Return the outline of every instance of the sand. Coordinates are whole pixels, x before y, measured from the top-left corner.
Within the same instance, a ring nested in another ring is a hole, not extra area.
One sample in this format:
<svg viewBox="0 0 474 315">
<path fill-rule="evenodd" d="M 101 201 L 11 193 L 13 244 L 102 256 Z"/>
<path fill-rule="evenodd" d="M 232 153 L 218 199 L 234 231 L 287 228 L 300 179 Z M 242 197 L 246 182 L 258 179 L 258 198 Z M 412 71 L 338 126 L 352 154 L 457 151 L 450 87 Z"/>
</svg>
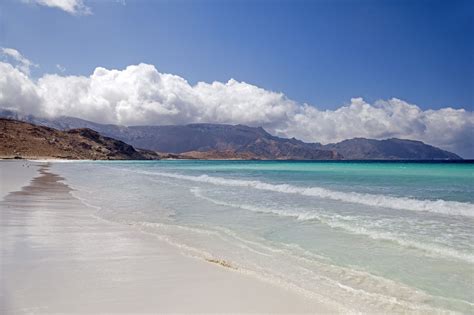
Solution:
<svg viewBox="0 0 474 315">
<path fill-rule="evenodd" d="M 10 192 L 21 190 L 23 186 L 27 186 L 30 181 L 37 173 L 37 166 L 38 165 L 26 160 L 17 161 L 15 160 L 0 160 L 0 200 L 6 196 Z"/>
<path fill-rule="evenodd" d="M 184 255 L 176 248 L 151 235 L 145 234 L 126 226 L 101 220 L 93 215 L 93 211 L 71 195 L 67 180 L 51 172 L 45 163 L 25 167 L 19 162 L 6 162 L 0 161 L 3 200 L 0 204 L 1 262 L 0 314 L 30 313 L 96 313 L 100 312 L 115 313 L 214 313 L 218 312 L 247 313 L 334 313 L 335 309 L 292 291 L 244 274 L 223 263 L 209 262 Z M 37 176 L 30 182 L 32 175 Z M 3 193 L 9 189 L 10 194 Z"/>
</svg>

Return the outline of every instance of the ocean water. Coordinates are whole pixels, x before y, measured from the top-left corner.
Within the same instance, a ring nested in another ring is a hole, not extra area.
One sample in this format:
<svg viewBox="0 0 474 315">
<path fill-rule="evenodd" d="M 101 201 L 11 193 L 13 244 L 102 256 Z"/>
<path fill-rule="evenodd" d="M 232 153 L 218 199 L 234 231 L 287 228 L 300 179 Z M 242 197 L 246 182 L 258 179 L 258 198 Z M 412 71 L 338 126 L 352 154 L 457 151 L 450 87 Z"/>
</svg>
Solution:
<svg viewBox="0 0 474 315">
<path fill-rule="evenodd" d="M 223 259 L 236 270 L 339 307 L 342 311 L 389 312 L 393 313 L 411 311 L 426 313 L 447 312 L 474 313 L 474 163 L 299 162 L 267 161 L 135 161 L 131 162 L 92 162 L 54 163 L 52 169 L 65 176 L 67 183 L 76 190 L 72 193 L 91 208 L 91 212 L 96 218 L 127 225 L 175 245 L 185 254 L 201 259 Z"/>
</svg>

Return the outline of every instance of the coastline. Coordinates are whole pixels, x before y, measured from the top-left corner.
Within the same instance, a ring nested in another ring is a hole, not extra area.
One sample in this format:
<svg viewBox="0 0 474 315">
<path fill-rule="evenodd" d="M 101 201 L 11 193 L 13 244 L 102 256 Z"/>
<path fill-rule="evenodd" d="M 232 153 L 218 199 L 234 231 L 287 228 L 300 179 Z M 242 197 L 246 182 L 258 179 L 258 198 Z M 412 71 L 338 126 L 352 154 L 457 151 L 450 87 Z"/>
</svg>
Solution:
<svg viewBox="0 0 474 315">
<path fill-rule="evenodd" d="M 2 174 L 2 206 L 1 224 L 2 238 L 1 313 L 45 312 L 191 312 L 328 313 L 338 312 L 333 307 L 234 270 L 224 261 L 207 261 L 183 255 L 177 248 L 151 235 L 144 234 L 125 225 L 112 223 L 94 217 L 93 210 L 71 195 L 71 189 L 63 177 L 50 171 L 47 165 L 29 162 L 30 167 L 20 176 L 14 170 L 22 167 L 24 160 L 16 162 L 0 162 Z M 13 185 L 3 185 L 14 178 L 19 180 Z"/>
</svg>

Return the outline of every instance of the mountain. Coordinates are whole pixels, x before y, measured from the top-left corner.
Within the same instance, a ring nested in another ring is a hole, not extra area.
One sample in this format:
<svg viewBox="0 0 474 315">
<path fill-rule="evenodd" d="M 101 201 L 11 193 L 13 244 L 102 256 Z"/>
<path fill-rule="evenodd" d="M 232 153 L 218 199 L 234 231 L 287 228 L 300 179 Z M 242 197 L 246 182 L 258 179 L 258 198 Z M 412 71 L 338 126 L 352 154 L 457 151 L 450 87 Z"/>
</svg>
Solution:
<svg viewBox="0 0 474 315">
<path fill-rule="evenodd" d="M 0 157 L 5 158 L 33 158 L 87 159 L 102 160 L 122 160 L 131 159 L 135 160 L 154 159 L 160 158 L 156 153 L 144 151 L 140 152 L 136 150 L 131 146 L 121 141 L 106 137 L 93 130 L 85 128 L 63 131 L 43 126 L 39 126 L 28 123 L 15 120 L 0 118 Z"/>
<path fill-rule="evenodd" d="M 320 149 L 318 144 L 310 144 L 294 139 L 285 139 L 273 136 L 268 133 L 262 128 L 255 128 L 242 125 L 195 124 L 176 126 L 142 126 L 128 127 L 128 132 L 122 130 L 120 135 L 115 135 L 136 146 L 158 151 L 186 154 L 205 152 L 214 156 L 213 152 L 225 155 L 221 158 L 232 156 L 248 158 L 271 159 L 305 159 L 309 160 L 332 159 L 339 159 L 343 157 L 333 151 Z"/>
<path fill-rule="evenodd" d="M 398 159 L 413 160 L 434 160 L 438 159 L 461 160 L 462 158 L 455 154 L 418 141 L 393 138 L 384 140 L 379 140 L 360 138 L 353 138 L 355 139 L 345 140 L 338 143 L 325 145 L 323 147 L 329 150 L 334 150 L 341 154 L 345 157 L 349 157 L 356 160 L 361 159 L 383 159 L 394 160 Z"/>
<path fill-rule="evenodd" d="M 21 115 L 15 111 L 0 111 L 0 117 L 7 117 L 63 130 L 78 128 L 90 128 L 105 136 L 115 138 L 130 144 L 137 148 L 169 153 L 179 154 L 178 158 L 234 159 L 286 159 L 319 160 L 342 159 L 341 155 L 334 151 L 321 149 L 319 144 L 312 144 L 293 139 L 285 139 L 273 136 L 261 128 L 248 127 L 243 125 L 197 124 L 165 126 L 134 126 L 130 127 L 99 124 L 72 117 L 59 117 L 55 119 L 49 119 L 28 115 Z"/>
<path fill-rule="evenodd" d="M 172 153 L 171 157 L 198 158 L 208 159 L 212 158 L 223 159 L 280 159 L 325 160 L 339 159 L 356 160 L 446 160 L 458 160 L 463 159 L 455 154 L 417 141 L 398 139 L 379 140 L 359 138 L 349 139 L 338 143 L 323 145 L 316 143 L 306 143 L 295 138 L 289 139 L 273 136 L 260 127 L 251 127 L 243 125 L 209 124 L 198 124 L 159 126 L 124 126 L 100 124 L 76 118 L 63 116 L 53 119 L 42 118 L 30 115 L 22 115 L 14 111 L 0 110 L 0 117 L 7 117 L 64 130 L 76 128 L 90 128 L 106 136 L 121 140 L 136 147 L 154 151 Z"/>
</svg>

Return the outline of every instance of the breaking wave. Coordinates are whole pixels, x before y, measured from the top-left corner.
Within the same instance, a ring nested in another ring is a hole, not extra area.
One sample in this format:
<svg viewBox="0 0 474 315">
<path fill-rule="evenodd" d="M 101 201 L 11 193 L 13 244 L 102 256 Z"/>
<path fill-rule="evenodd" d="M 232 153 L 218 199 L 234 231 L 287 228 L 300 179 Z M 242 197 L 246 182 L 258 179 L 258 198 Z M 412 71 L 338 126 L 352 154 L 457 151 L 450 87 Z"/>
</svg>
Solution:
<svg viewBox="0 0 474 315">
<path fill-rule="evenodd" d="M 195 176 L 172 173 L 156 172 L 143 172 L 151 175 L 155 175 L 178 179 L 224 186 L 243 187 L 247 187 L 255 189 L 282 193 L 303 195 L 351 203 L 361 204 L 368 206 L 381 207 L 401 210 L 420 211 L 437 213 L 447 215 L 459 215 L 463 216 L 474 217 L 474 204 L 466 202 L 449 201 L 441 200 L 424 200 L 405 197 L 398 197 L 383 195 L 352 192 L 341 192 L 319 187 L 302 187 L 285 184 L 272 184 L 263 182 L 256 180 L 241 180 L 216 177 L 205 175 Z"/>
<path fill-rule="evenodd" d="M 390 241 L 407 248 L 415 248 L 424 252 L 447 258 L 455 259 L 465 261 L 470 263 L 474 263 L 474 255 L 446 247 L 412 240 L 396 234 L 388 232 L 384 232 L 372 230 L 360 226 L 347 223 L 349 217 L 346 217 L 334 214 L 330 216 L 313 212 L 302 212 L 286 210 L 266 208 L 243 204 L 236 204 L 218 200 L 203 195 L 199 188 L 195 187 L 190 190 L 197 197 L 206 200 L 215 204 L 229 207 L 238 208 L 250 211 L 264 213 L 271 213 L 281 216 L 292 217 L 298 220 L 304 221 L 311 220 L 316 220 L 333 228 L 339 228 L 353 234 L 366 236 L 372 239 Z"/>
</svg>

